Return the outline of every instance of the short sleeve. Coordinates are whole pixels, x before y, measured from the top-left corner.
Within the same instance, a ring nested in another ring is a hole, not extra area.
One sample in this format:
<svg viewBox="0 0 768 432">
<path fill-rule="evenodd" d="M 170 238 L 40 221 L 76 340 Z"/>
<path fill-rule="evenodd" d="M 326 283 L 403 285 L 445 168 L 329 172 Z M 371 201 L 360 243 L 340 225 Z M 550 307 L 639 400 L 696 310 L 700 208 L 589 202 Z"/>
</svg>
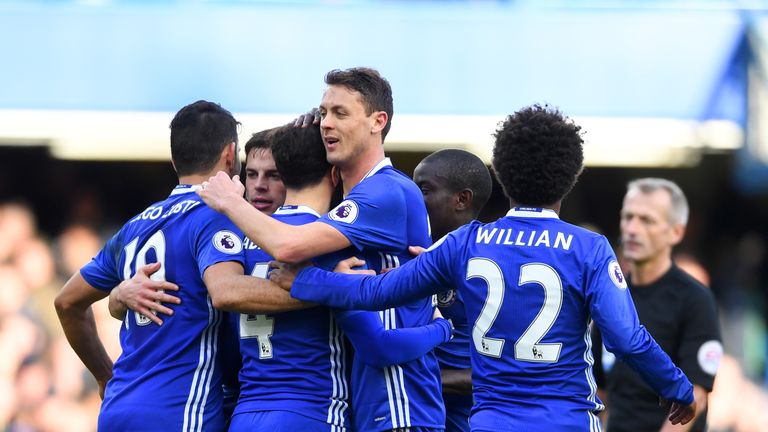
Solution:
<svg viewBox="0 0 768 432">
<path fill-rule="evenodd" d="M 719 365 L 723 352 L 716 308 L 714 300 L 710 292 L 705 287 L 694 285 L 688 298 L 690 302 L 687 306 L 685 312 L 686 316 L 681 331 L 679 349 L 677 355 L 679 366 L 686 374 L 693 383 L 701 386 L 711 392 L 717 369 Z"/>
<path fill-rule="evenodd" d="M 83 278 L 92 286 L 97 289 L 104 291 L 110 291 L 121 282 L 123 278 L 118 267 L 119 259 L 122 248 L 120 232 L 113 236 L 90 262 L 81 268 L 80 273 Z"/>
<path fill-rule="evenodd" d="M 194 231 L 194 250 L 200 276 L 202 279 L 206 269 L 210 266 L 222 262 L 238 261 L 245 269 L 245 257 L 243 245 L 244 234 L 226 217 L 206 207 L 197 215 L 200 224 Z"/>
<path fill-rule="evenodd" d="M 409 245 L 403 243 L 407 237 L 407 214 L 406 203 L 403 193 L 398 184 L 387 184 L 385 176 L 373 176 L 360 183 L 342 202 L 319 220 L 332 226 L 343 234 L 357 249 L 403 250 Z"/>
</svg>

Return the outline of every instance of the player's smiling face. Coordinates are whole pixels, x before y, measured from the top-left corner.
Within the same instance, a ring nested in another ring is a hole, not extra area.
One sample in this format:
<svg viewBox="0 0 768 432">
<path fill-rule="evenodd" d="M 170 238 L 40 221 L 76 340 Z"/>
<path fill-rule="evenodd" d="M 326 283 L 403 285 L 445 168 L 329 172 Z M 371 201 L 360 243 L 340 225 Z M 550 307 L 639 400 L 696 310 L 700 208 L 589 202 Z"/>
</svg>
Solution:
<svg viewBox="0 0 768 432">
<path fill-rule="evenodd" d="M 285 202 L 286 191 L 276 166 L 270 149 L 257 148 L 250 151 L 247 156 L 245 185 L 246 189 L 246 198 L 254 207 L 266 214 L 270 215 Z"/>
<path fill-rule="evenodd" d="M 629 191 L 625 198 L 621 212 L 620 226 L 622 242 L 622 254 L 627 260 L 638 263 L 643 263 L 661 259 L 668 259 L 671 254 L 671 248 L 682 239 L 683 226 L 673 224 L 670 220 L 671 199 L 669 193 L 664 190 L 656 190 L 650 193 L 644 193 L 636 188 Z"/>
<path fill-rule="evenodd" d="M 360 154 L 364 153 L 369 144 L 372 135 L 371 131 L 375 124 L 375 111 L 368 115 L 360 93 L 345 86 L 337 85 L 330 85 L 325 92 L 319 108 L 321 117 L 321 131 L 326 150 L 328 161 L 332 164 L 342 167 L 348 164 L 354 164 Z"/>
</svg>

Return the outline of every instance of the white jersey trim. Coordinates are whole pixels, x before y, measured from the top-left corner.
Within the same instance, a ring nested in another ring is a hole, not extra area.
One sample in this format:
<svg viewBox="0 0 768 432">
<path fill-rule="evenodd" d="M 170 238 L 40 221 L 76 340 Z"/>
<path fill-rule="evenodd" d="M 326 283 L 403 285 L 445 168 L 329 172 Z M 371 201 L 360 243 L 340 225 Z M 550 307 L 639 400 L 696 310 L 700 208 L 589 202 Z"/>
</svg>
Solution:
<svg viewBox="0 0 768 432">
<path fill-rule="evenodd" d="M 391 159 L 387 157 L 386 157 L 379 162 L 365 175 L 361 181 L 373 175 L 382 169 L 387 166 L 392 166 Z"/>
<path fill-rule="evenodd" d="M 277 209 L 272 215 L 281 215 L 304 214 L 310 214 L 315 216 L 318 218 L 322 217 L 315 210 L 310 207 L 303 205 L 296 206 L 282 206 Z"/>
<path fill-rule="evenodd" d="M 410 427 L 411 425 L 409 398 L 406 389 L 403 368 L 399 365 L 391 365 L 383 369 L 386 384 L 390 410 L 390 415 L 393 429 Z M 397 328 L 396 319 L 396 308 L 391 308 L 384 311 L 379 312 L 380 317 L 384 325 L 385 330 L 388 330 Z M 380 252 L 382 268 L 395 268 L 400 266 L 399 257 L 393 255 Z"/>
<path fill-rule="evenodd" d="M 198 432 L 203 430 L 203 417 L 211 382 L 215 367 L 215 360 L 217 353 L 219 328 L 221 313 L 212 307 L 210 296 L 206 297 L 209 315 L 208 323 L 200 338 L 200 351 L 198 365 L 193 376 L 191 387 L 185 407 L 184 414 L 183 432 L 193 431 Z"/>
<path fill-rule="evenodd" d="M 199 185 L 179 185 L 174 188 L 170 194 L 170 196 L 172 196 L 189 193 L 193 192 L 201 188 L 201 186 Z"/>
<path fill-rule="evenodd" d="M 558 214 L 554 210 L 543 208 L 534 208 L 516 207 L 509 210 L 506 214 L 506 216 L 522 217 L 535 218 L 548 218 L 559 219 Z"/>
</svg>

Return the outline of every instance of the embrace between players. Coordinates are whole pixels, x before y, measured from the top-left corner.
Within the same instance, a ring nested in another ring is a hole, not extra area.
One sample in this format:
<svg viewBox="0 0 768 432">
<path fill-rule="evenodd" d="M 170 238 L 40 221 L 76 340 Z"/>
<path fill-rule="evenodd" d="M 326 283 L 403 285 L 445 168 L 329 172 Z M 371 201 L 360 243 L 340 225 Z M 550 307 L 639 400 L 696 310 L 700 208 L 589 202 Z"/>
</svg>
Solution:
<svg viewBox="0 0 768 432">
<path fill-rule="evenodd" d="M 236 119 L 217 104 L 198 100 L 179 111 L 171 123 L 171 154 L 180 182 L 167 198 L 128 221 L 90 263 L 68 281 L 55 302 L 67 339 L 99 383 L 104 399 L 99 417 L 99 430 L 296 431 L 598 431 L 602 406 L 592 372 L 590 321 L 600 330 L 603 344 L 669 403 L 670 424 L 687 424 L 696 414 L 693 386 L 640 323 L 618 261 L 605 237 L 559 220 L 560 205 L 583 169 L 581 129 L 556 109 L 534 104 L 507 117 L 496 132 L 492 167 L 511 205 L 506 217 L 485 225 L 474 220 L 492 192 L 490 174 L 480 159 L 461 150 L 442 150 L 421 161 L 412 179 L 393 168 L 382 147 L 394 113 L 390 84 L 373 69 L 357 68 L 328 72 L 317 125 L 284 126 L 253 137 L 247 145 L 246 187 L 239 182 L 240 161 Z M 120 335 L 123 353 L 113 365 L 97 338 L 89 305 L 109 294 L 111 313 L 124 320 Z M 232 409 L 225 407 L 227 398 L 237 398 Z"/>
</svg>

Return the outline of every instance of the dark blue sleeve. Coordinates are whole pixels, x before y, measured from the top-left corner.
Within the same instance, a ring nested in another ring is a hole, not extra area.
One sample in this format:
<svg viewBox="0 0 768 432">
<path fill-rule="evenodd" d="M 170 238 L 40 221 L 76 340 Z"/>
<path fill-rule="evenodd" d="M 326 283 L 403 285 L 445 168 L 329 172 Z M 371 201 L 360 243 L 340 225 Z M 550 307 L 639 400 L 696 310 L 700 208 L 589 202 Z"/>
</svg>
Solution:
<svg viewBox="0 0 768 432">
<path fill-rule="evenodd" d="M 336 315 L 339 325 L 354 347 L 356 356 L 367 365 L 375 367 L 381 367 L 408 362 L 420 358 L 432 350 L 437 346 L 450 340 L 452 332 L 450 323 L 441 317 L 426 325 L 412 328 L 392 329 L 385 329 L 378 312 L 356 311 L 338 311 Z"/>
<path fill-rule="evenodd" d="M 458 245 L 462 244 L 460 231 L 453 232 L 436 243 L 424 253 L 401 266 L 382 275 L 370 276 L 334 273 L 311 266 L 300 271 L 293 283 L 291 293 L 293 297 L 301 300 L 343 309 L 355 309 L 377 311 L 406 304 L 443 291 L 451 284 L 453 271 L 461 266 L 453 265 L 454 256 L 458 256 Z"/>
<path fill-rule="evenodd" d="M 639 374 L 643 380 L 661 396 L 671 401 L 688 404 L 693 403 L 693 386 L 681 370 L 676 366 L 643 326 L 639 322 L 635 308 L 625 280 L 618 263 L 605 237 L 600 237 L 593 249 L 594 259 L 588 260 L 587 299 L 592 317 L 600 332 L 606 348 Z"/>
</svg>

